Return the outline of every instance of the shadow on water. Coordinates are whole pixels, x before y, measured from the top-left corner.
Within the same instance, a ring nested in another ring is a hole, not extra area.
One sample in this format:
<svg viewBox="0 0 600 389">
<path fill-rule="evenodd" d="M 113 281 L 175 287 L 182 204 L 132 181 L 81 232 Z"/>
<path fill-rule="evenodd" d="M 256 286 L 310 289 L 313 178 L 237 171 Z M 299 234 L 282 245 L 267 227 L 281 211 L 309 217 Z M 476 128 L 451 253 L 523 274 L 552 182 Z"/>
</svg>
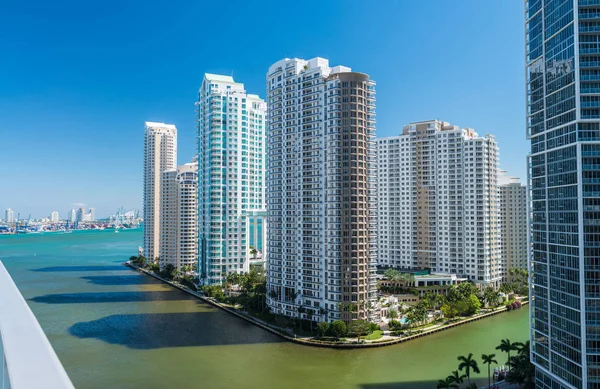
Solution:
<svg viewBox="0 0 600 389">
<path fill-rule="evenodd" d="M 106 265 L 108 266 L 54 266 L 34 269 L 30 269 L 30 271 L 39 272 L 73 272 L 96 271 L 109 271 L 126 270 L 125 266 Z"/>
<path fill-rule="evenodd" d="M 159 282 L 150 277 L 148 277 L 138 274 L 131 275 L 119 275 L 97 276 L 85 276 L 80 278 L 87 280 L 90 283 L 98 285 L 105 285 L 109 286 L 120 285 L 130 285 L 153 284 L 158 284 Z"/>
<path fill-rule="evenodd" d="M 134 302 L 157 301 L 195 300 L 197 299 L 176 291 L 169 292 L 165 291 L 150 292 L 146 291 L 132 291 L 128 292 L 101 292 L 79 293 L 55 294 L 50 294 L 34 297 L 29 300 L 40 303 L 53 304 L 77 304 L 100 303 Z"/>
<path fill-rule="evenodd" d="M 283 342 L 282 339 L 240 319 L 235 319 L 219 311 L 209 312 L 132 314 L 116 315 L 108 316 L 97 320 L 77 323 L 70 327 L 68 331 L 72 335 L 79 338 L 95 338 L 111 344 L 118 344 L 134 349 L 155 349 L 159 348 L 251 344 Z"/>
<path fill-rule="evenodd" d="M 358 387 L 360 389 L 433 389 L 437 388 L 438 380 L 433 380 L 418 381 L 395 382 L 385 383 L 379 383 L 359 384 Z"/>
</svg>

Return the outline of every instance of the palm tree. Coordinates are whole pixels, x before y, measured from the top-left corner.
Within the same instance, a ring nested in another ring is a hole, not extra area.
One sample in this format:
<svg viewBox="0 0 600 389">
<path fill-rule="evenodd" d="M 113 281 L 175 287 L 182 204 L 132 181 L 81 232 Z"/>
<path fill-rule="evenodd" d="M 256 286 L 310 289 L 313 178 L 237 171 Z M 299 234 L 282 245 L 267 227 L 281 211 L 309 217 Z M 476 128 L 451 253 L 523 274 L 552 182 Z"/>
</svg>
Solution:
<svg viewBox="0 0 600 389">
<path fill-rule="evenodd" d="M 502 339 L 500 345 L 498 345 L 495 349 L 503 352 L 507 352 L 508 358 L 507 365 L 509 360 L 510 362 L 510 352 L 518 350 L 519 344 L 517 343 L 511 343 L 509 339 Z M 509 366 L 509 373 L 510 371 L 510 364 Z"/>
<path fill-rule="evenodd" d="M 467 357 L 463 356 L 458 356 L 457 359 L 460 363 L 458 367 L 459 371 L 465 370 L 466 375 L 469 385 L 470 383 L 470 379 L 471 369 L 475 373 L 479 374 L 480 372 L 477 361 L 472 358 L 474 354 L 469 353 Z"/>
<path fill-rule="evenodd" d="M 457 371 L 452 371 L 452 374 L 447 377 L 447 381 L 448 380 L 456 385 L 457 388 L 460 386 L 458 385 L 464 382 L 464 378 L 466 378 L 466 375 L 462 374 L 461 374 Z"/>
<path fill-rule="evenodd" d="M 497 364 L 498 362 L 493 358 L 495 358 L 495 354 L 482 354 L 481 359 L 482 357 L 482 361 L 484 364 L 488 364 L 488 388 L 491 387 L 491 377 L 490 368 L 492 363 Z"/>
<path fill-rule="evenodd" d="M 319 309 L 319 313 L 321 316 L 325 316 L 329 313 L 328 312 L 327 308 L 321 307 Z M 325 319 L 324 321 L 326 321 Z"/>
<path fill-rule="evenodd" d="M 394 309 L 389 309 L 387 313 L 387 317 L 392 321 L 396 318 L 398 317 L 398 312 Z"/>
<path fill-rule="evenodd" d="M 523 343 L 519 342 L 513 344 L 517 347 L 518 350 L 518 353 L 522 355 L 523 354 L 527 354 L 528 356 L 530 349 L 530 340 L 527 340 L 527 341 Z"/>
<path fill-rule="evenodd" d="M 452 377 L 450 376 L 443 380 L 439 380 L 437 385 L 437 389 L 443 389 L 458 388 L 459 386 L 449 379 Z"/>
<path fill-rule="evenodd" d="M 298 319 L 299 317 L 301 331 L 303 331 L 302 316 L 301 318 L 302 314 L 307 310 L 304 308 L 305 307 L 301 305 L 297 307 Z"/>
</svg>

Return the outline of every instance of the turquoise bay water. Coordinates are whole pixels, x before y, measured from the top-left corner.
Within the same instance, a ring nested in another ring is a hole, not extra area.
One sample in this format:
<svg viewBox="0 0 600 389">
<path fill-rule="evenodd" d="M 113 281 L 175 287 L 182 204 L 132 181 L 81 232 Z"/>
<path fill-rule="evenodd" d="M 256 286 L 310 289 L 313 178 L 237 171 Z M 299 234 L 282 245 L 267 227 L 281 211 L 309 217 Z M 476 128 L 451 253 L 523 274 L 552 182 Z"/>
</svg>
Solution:
<svg viewBox="0 0 600 389">
<path fill-rule="evenodd" d="M 126 230 L 116 234 L 110 231 L 83 232 L 61 235 L 46 234 L 0 236 L 0 257 L 31 307 L 77 388 L 354 388 L 377 389 L 400 388 L 434 388 L 437 381 L 457 368 L 456 356 L 473 352 L 478 359 L 482 353 L 496 353 L 500 362 L 507 359 L 494 349 L 502 338 L 523 342 L 527 337 L 527 309 L 521 309 L 395 346 L 362 350 L 331 350 L 290 344 L 253 326 L 121 265 L 130 255 L 135 255 L 142 240 L 142 230 Z"/>
</svg>

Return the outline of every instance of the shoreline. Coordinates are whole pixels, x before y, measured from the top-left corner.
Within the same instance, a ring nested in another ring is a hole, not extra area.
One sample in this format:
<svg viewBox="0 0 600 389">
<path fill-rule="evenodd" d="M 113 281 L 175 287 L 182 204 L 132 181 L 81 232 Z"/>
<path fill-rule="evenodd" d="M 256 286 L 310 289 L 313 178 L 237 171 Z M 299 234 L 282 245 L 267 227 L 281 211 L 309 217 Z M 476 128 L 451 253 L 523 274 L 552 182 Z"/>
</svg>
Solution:
<svg viewBox="0 0 600 389">
<path fill-rule="evenodd" d="M 139 272 L 150 276 L 166 284 L 176 288 L 207 303 L 261 328 L 288 341 L 298 344 L 315 347 L 321 347 L 337 349 L 351 349 L 381 347 L 402 343 L 421 337 L 425 336 L 479 320 L 508 311 L 505 306 L 490 312 L 432 329 L 428 330 L 424 330 L 420 333 L 390 340 L 378 341 L 373 341 L 369 343 L 334 343 L 290 336 L 289 333 L 282 333 L 278 327 L 273 327 L 269 324 L 261 320 L 233 309 L 218 302 L 211 298 L 206 297 L 183 286 L 172 282 L 161 277 L 145 269 L 136 266 L 128 262 L 124 262 L 123 265 Z M 522 305 L 526 305 L 530 302 L 526 301 Z"/>
</svg>

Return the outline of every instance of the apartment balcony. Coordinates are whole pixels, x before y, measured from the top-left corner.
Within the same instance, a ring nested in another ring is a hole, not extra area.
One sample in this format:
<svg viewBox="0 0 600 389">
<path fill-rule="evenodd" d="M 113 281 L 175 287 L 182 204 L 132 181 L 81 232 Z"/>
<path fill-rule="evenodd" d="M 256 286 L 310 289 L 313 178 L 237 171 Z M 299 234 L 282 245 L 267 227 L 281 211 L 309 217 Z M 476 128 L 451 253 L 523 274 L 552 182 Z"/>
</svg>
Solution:
<svg viewBox="0 0 600 389">
<path fill-rule="evenodd" d="M 59 389 L 74 388 L 67 374 L 31 310 L 21 295 L 10 276 L 0 260 L 0 313 L 0 375 L 0 388 L 11 389 L 46 388 Z"/>
</svg>

